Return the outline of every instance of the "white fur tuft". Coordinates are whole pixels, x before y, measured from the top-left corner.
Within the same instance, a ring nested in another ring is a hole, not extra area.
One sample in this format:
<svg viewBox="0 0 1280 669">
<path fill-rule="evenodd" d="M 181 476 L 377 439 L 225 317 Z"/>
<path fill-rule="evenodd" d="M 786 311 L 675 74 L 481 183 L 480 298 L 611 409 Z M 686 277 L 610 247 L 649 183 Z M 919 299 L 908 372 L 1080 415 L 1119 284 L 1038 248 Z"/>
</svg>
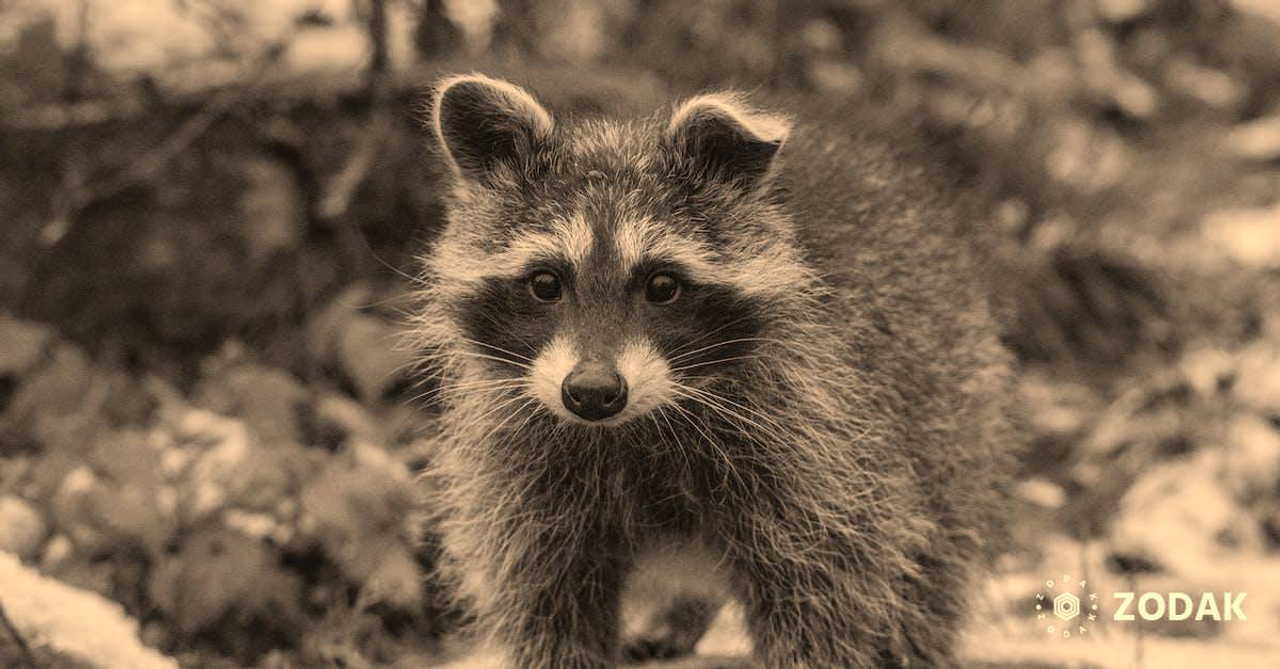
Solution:
<svg viewBox="0 0 1280 669">
<path fill-rule="evenodd" d="M 557 417 L 576 422 L 582 422 L 564 406 L 561 395 L 561 387 L 564 379 L 579 361 L 572 342 L 562 335 L 554 338 L 536 357 L 529 373 L 529 392 Z"/>
<path fill-rule="evenodd" d="M 780 144 L 785 141 L 791 130 L 791 121 L 785 116 L 755 110 L 746 102 L 741 94 L 733 92 L 720 92 L 695 96 L 681 103 L 673 113 L 667 128 L 667 135 L 674 135 L 694 117 L 701 115 L 713 115 L 727 118 L 761 141 Z"/>
<path fill-rule="evenodd" d="M 617 358 L 617 367 L 628 386 L 628 398 L 627 405 L 615 419 L 619 423 L 644 415 L 660 406 L 670 403 L 674 398 L 670 368 L 664 357 L 646 339 L 637 339 L 626 342 Z"/>
<path fill-rule="evenodd" d="M 673 401 L 672 382 L 669 365 L 647 340 L 634 340 L 627 342 L 618 353 L 616 366 L 628 385 L 627 405 L 620 413 L 606 420 L 589 422 L 577 417 L 564 406 L 561 395 L 561 384 L 580 359 L 572 342 L 564 336 L 556 336 L 535 359 L 529 374 L 528 392 L 555 415 L 569 422 L 585 425 L 615 427 Z"/>
<path fill-rule="evenodd" d="M 585 262 L 591 251 L 594 241 L 594 233 L 592 227 L 583 213 L 579 211 L 565 219 L 558 219 L 552 222 L 553 233 L 561 252 L 570 263 L 575 266 L 580 266 Z"/>
</svg>

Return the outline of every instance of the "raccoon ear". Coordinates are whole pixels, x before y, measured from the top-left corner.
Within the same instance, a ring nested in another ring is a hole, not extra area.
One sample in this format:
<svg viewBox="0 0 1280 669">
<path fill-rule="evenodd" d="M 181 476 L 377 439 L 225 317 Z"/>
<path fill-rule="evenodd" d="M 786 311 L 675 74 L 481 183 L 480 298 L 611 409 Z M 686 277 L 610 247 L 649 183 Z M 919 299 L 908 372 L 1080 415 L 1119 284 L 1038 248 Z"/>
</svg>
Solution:
<svg viewBox="0 0 1280 669">
<path fill-rule="evenodd" d="M 515 167 L 551 136 L 554 125 L 551 115 L 525 90 L 504 81 L 478 74 L 448 76 L 437 84 L 433 100 L 431 117 L 437 139 L 449 161 L 461 176 L 488 182 L 500 165 Z"/>
<path fill-rule="evenodd" d="M 732 182 L 753 191 L 766 183 L 773 170 L 775 157 L 790 131 L 790 122 L 782 117 L 753 110 L 738 96 L 729 92 L 696 96 L 681 104 L 673 114 L 666 131 L 667 140 L 681 157 L 692 162 L 694 169 L 711 180 Z"/>
</svg>

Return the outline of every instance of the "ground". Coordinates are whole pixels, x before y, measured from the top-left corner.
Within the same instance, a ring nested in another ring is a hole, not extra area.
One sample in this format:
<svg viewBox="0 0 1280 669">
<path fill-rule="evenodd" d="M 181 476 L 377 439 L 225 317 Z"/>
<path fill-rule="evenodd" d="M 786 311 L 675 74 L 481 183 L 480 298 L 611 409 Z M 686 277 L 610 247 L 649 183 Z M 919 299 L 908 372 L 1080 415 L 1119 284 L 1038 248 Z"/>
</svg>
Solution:
<svg viewBox="0 0 1280 669">
<path fill-rule="evenodd" d="M 923 127 L 981 213 L 1002 228 L 1001 256 L 1018 270 L 1005 287 L 1017 317 L 1009 329 L 1030 436 L 1019 470 L 1014 540 L 975 604 L 964 652 L 973 667 L 1260 667 L 1279 654 L 1280 524 L 1280 64 L 1280 18 L 1261 0 L 1001 0 L 974 11 L 960 2 L 812 2 L 783 13 L 773 3 L 476 2 L 471 12 L 388 5 L 384 68 L 368 58 L 373 13 L 337 1 L 308 5 L 279 1 L 240 14 L 219 3 L 178 3 L 162 12 L 135 2 L 85 17 L 50 1 L 1 8 L 0 73 L 0 456 L 0 624 L 0 665 L 34 658 L 38 666 L 428 666 L 459 654 L 451 612 L 433 583 L 431 549 L 421 543 L 414 472 L 430 457 L 433 413 L 398 341 L 418 252 L 438 227 L 440 172 L 419 129 L 422 85 L 441 72 L 485 69 L 531 85 L 557 110 L 657 109 L 678 92 L 734 84 L 795 106 L 871 104 Z M 1245 621 L 1114 621 L 1118 592 L 1245 593 Z M 1081 581 L 1103 615 L 1068 639 L 1034 608 Z M 730 609 L 685 667 L 731 666 L 746 648 Z"/>
</svg>

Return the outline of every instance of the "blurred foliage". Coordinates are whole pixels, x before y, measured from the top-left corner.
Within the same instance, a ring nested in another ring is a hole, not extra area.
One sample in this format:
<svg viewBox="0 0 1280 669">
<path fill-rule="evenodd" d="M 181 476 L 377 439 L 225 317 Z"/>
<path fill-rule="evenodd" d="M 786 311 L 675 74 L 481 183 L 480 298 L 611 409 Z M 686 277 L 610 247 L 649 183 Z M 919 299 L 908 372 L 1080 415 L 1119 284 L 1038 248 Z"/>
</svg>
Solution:
<svg viewBox="0 0 1280 669">
<path fill-rule="evenodd" d="M 438 173 L 418 129 L 423 87 L 442 71 L 484 69 L 530 85 L 559 111 L 657 110 L 675 94 L 733 85 L 791 107 L 866 107 L 913 124 L 981 213 L 999 224 L 1012 320 L 1008 341 L 1019 355 L 1030 442 L 1020 486 L 1020 539 L 1002 573 L 1012 584 L 1046 565 L 1086 563 L 1115 579 L 1166 578 L 1185 590 L 1219 585 L 1223 563 L 1274 575 L 1280 543 L 1280 71 L 1280 12 L 1269 0 L 811 0 L 805 1 L 533 0 L 0 0 L 0 455 L 0 547 L 70 584 L 112 597 L 142 624 L 142 639 L 193 666 L 418 666 L 438 656 L 438 636 L 452 621 L 429 578 L 433 551 L 419 537 L 412 473 L 430 454 L 432 411 L 421 406 L 406 354 L 394 345 L 417 252 L 439 226 Z"/>
</svg>

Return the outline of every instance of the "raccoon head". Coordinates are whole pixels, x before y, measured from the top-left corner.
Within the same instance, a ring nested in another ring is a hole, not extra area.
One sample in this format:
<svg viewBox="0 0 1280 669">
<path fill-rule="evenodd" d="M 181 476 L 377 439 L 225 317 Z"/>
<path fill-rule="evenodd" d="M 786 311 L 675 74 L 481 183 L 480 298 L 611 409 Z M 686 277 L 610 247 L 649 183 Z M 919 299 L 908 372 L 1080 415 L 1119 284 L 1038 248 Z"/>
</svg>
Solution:
<svg viewBox="0 0 1280 669">
<path fill-rule="evenodd" d="M 790 127 L 783 119 L 754 111 L 730 94 L 701 95 L 679 104 L 669 113 L 629 123 L 557 120 L 524 89 L 476 74 L 446 78 L 436 88 L 431 115 L 438 147 L 454 175 L 447 225 L 426 261 L 440 340 L 466 364 L 458 386 L 513 392 L 569 423 L 613 427 L 664 406 L 699 400 L 715 382 L 739 378 L 743 364 L 767 365 L 764 352 L 774 319 L 809 294 L 814 279 L 802 261 L 775 180 L 779 153 Z"/>
</svg>

